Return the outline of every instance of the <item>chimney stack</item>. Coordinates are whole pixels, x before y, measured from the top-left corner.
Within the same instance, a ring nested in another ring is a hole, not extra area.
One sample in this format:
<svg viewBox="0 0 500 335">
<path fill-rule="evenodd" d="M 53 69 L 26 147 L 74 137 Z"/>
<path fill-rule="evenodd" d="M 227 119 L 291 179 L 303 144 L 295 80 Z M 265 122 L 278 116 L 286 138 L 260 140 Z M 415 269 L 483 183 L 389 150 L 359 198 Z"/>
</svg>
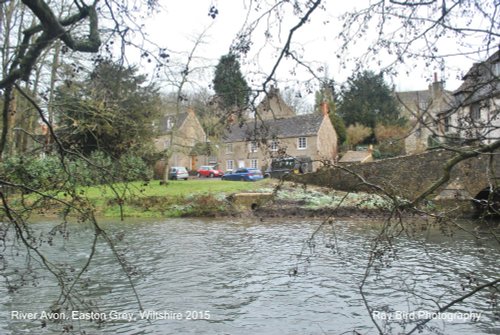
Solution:
<svg viewBox="0 0 500 335">
<path fill-rule="evenodd" d="M 434 72 L 434 81 L 432 84 L 432 96 L 435 98 L 441 94 L 442 94 L 443 90 L 444 90 L 444 86 L 442 81 L 438 81 L 438 76 L 436 72 Z"/>
<path fill-rule="evenodd" d="M 271 85 L 270 86 L 268 95 L 271 96 L 277 96 L 279 93 L 279 88 L 278 88 L 273 84 Z"/>
<path fill-rule="evenodd" d="M 322 101 L 320 105 L 321 111 L 324 116 L 324 117 L 328 117 L 329 115 L 329 107 L 327 102 L 326 101 Z"/>
</svg>

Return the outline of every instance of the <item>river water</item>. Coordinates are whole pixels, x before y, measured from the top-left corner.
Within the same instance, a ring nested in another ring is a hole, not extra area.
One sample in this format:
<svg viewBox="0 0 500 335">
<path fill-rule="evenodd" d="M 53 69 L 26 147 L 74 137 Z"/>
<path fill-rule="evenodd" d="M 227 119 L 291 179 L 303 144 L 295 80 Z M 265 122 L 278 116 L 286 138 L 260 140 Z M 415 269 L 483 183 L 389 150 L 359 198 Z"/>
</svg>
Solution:
<svg viewBox="0 0 500 335">
<path fill-rule="evenodd" d="M 366 279 L 364 289 L 366 302 L 372 311 L 371 318 L 359 289 L 365 275 L 372 242 L 381 227 L 381 222 L 355 219 L 335 219 L 323 226 L 319 220 L 301 219 L 262 220 L 253 218 L 226 219 L 167 219 L 160 221 L 147 220 L 103 223 L 109 234 L 117 239 L 116 246 L 117 252 L 124 255 L 144 311 L 140 314 L 140 308 L 127 279 L 106 242 L 100 240 L 90 267 L 76 287 L 81 292 L 79 305 L 55 315 L 64 319 L 60 323 L 46 322 L 47 313 L 58 296 L 57 285 L 49 273 L 40 270 L 40 263 L 29 259 L 21 248 L 9 247 L 3 250 L 6 268 L 2 269 L 3 281 L 0 300 L 0 334 L 60 334 L 64 326 L 71 334 L 83 330 L 88 334 L 377 334 L 376 322 L 381 331 L 387 334 L 407 333 L 427 315 L 481 284 L 498 276 L 500 248 L 498 243 L 489 239 L 485 227 L 462 221 L 461 228 L 473 230 L 482 238 L 478 239 L 463 230 L 444 231 L 438 226 L 427 227 L 422 223 L 414 223 L 414 232 L 401 235 L 385 248 Z M 487 290 L 457 304 L 428 323 L 420 334 L 500 334 L 499 309 L 494 292 Z M 69 239 L 54 238 L 52 246 L 41 244 L 40 248 L 53 263 L 76 273 L 89 257 L 92 231 L 82 223 L 68 226 Z M 45 237 L 53 222 L 32 224 L 34 235 Z M 6 284 L 24 283 L 21 278 L 27 279 L 25 284 L 9 291 Z M 88 322 L 98 314 L 106 322 Z M 92 309 L 80 307 L 82 303 L 97 305 Z M 22 272 L 28 263 L 32 271 Z M 320 227 L 313 239 L 308 239 Z M 475 313 L 483 313 L 474 320 Z"/>
</svg>

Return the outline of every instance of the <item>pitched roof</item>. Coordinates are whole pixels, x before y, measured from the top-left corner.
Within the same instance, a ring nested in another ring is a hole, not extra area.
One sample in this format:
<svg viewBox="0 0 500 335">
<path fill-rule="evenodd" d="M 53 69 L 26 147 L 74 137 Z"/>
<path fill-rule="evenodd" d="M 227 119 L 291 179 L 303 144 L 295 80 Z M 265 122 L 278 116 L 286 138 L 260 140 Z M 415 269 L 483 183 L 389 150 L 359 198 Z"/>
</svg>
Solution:
<svg viewBox="0 0 500 335">
<path fill-rule="evenodd" d="M 402 101 L 406 103 L 411 102 L 429 101 L 432 98 L 431 93 L 429 89 L 426 90 L 410 91 L 395 92 L 395 95 Z"/>
<path fill-rule="evenodd" d="M 452 93 L 458 97 L 462 94 L 462 103 L 469 104 L 488 98 L 494 95 L 498 95 L 500 92 L 500 82 L 497 77 L 493 74 L 492 65 L 496 63 L 500 62 L 500 50 L 489 57 L 486 61 L 474 64 L 463 78 L 463 82 L 459 88 Z"/>
<path fill-rule="evenodd" d="M 292 117 L 280 119 L 248 122 L 242 125 L 234 124 L 229 128 L 225 135 L 225 142 L 232 142 L 243 141 L 266 138 L 284 138 L 306 136 L 312 136 L 317 134 L 322 123 L 324 116 L 319 113 L 300 115 Z"/>
<path fill-rule="evenodd" d="M 261 118 L 266 120 L 292 117 L 297 115 L 290 106 L 286 103 L 281 94 L 279 89 L 272 85 L 268 92 L 257 108 L 259 114 Z"/>
<path fill-rule="evenodd" d="M 177 128 L 181 126 L 188 116 L 188 112 L 179 112 L 181 113 L 169 114 L 165 115 L 160 119 L 159 130 L 162 133 L 167 133 L 171 131 L 173 127 L 177 127 Z"/>
</svg>

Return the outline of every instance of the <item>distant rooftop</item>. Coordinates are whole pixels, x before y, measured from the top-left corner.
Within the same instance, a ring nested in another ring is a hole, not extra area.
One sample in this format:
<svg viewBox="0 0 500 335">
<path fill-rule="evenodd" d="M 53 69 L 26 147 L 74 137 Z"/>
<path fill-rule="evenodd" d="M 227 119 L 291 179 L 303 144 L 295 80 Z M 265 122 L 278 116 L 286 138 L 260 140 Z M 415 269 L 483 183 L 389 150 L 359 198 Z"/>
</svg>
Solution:
<svg viewBox="0 0 500 335">
<path fill-rule="evenodd" d="M 322 123 L 324 116 L 319 113 L 312 113 L 314 114 L 297 115 L 292 117 L 273 120 L 255 121 L 249 122 L 242 125 L 236 124 L 231 125 L 225 136 L 225 142 L 231 142 L 244 141 L 262 138 L 284 138 L 304 136 L 312 136 L 317 134 Z"/>
</svg>

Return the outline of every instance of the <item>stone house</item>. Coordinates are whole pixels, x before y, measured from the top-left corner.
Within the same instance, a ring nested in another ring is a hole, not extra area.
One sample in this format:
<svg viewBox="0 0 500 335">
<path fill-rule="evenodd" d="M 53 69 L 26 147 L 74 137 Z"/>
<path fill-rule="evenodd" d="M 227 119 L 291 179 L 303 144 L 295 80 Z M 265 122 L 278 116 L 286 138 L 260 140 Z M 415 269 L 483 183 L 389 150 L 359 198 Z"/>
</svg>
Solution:
<svg viewBox="0 0 500 335">
<path fill-rule="evenodd" d="M 454 106 L 447 111 L 441 113 L 441 120 L 440 129 L 443 135 L 450 139 L 458 140 L 461 144 L 480 143 L 487 144 L 500 139 L 500 52 L 499 49 L 486 60 L 486 61 L 474 64 L 463 78 L 463 83 L 458 89 L 453 92 L 454 102 Z"/>
<path fill-rule="evenodd" d="M 242 124 L 232 124 L 224 136 L 218 160 L 221 164 L 220 168 L 224 170 L 233 170 L 240 167 L 248 167 L 259 168 L 264 171 L 269 167 L 273 158 L 286 157 L 304 158 L 312 161 L 310 170 L 315 171 L 321 166 L 323 161 L 335 161 L 337 154 L 337 136 L 334 128 L 326 111 L 320 113 L 297 115 L 284 101 L 276 88 L 272 88 L 268 94 L 257 108 L 258 113 L 257 117 Z"/>
<path fill-rule="evenodd" d="M 206 134 L 200 122 L 192 109 L 183 112 L 166 114 L 158 123 L 158 130 L 160 134 L 154 141 L 155 147 L 159 152 L 165 152 L 165 155 L 169 155 L 168 166 L 181 166 L 186 167 L 191 170 L 194 170 L 206 161 L 203 150 L 196 150 L 206 146 Z M 155 167 L 155 173 L 157 177 L 162 174 L 165 164 L 165 159 L 157 163 Z"/>
<path fill-rule="evenodd" d="M 437 75 L 434 73 L 434 82 L 429 86 L 427 90 L 396 92 L 396 98 L 399 103 L 401 110 L 401 114 L 409 120 L 410 130 L 405 138 L 405 152 L 408 154 L 415 154 L 425 151 L 436 139 L 440 133 L 438 125 L 440 116 L 442 113 L 449 110 L 453 100 L 452 92 L 444 89 L 443 81 L 438 81 Z"/>
</svg>

